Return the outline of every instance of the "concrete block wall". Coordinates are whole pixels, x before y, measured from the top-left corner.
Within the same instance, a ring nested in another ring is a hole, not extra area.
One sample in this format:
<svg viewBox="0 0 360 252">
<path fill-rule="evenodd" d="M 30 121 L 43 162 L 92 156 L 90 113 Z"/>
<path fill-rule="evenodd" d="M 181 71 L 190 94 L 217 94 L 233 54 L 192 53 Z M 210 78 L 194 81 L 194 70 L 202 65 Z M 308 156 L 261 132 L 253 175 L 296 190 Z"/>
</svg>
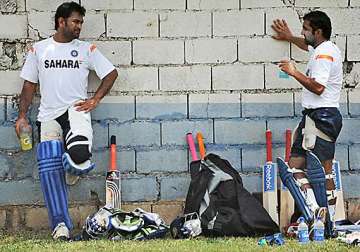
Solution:
<svg viewBox="0 0 360 252">
<path fill-rule="evenodd" d="M 275 64 L 282 59 L 294 59 L 299 70 L 305 70 L 308 55 L 288 43 L 275 41 L 270 37 L 273 33 L 270 26 L 273 19 L 285 18 L 295 35 L 301 32 L 301 17 L 310 10 L 320 9 L 328 13 L 332 20 L 333 28 L 333 41 L 341 48 L 344 59 L 344 80 L 340 108 L 344 118 L 344 126 L 337 146 L 336 157 L 341 163 L 345 196 L 348 201 L 360 197 L 357 187 L 360 171 L 359 161 L 360 137 L 357 130 L 360 125 L 360 94 L 359 90 L 360 74 L 360 29 L 358 25 L 360 14 L 360 1 L 354 0 L 329 1 L 321 0 L 225 0 L 221 1 L 211 0 L 76 0 L 87 9 L 81 38 L 96 44 L 100 50 L 118 69 L 119 77 L 110 93 L 92 113 L 94 133 L 94 160 L 98 167 L 77 185 L 70 188 L 71 205 L 75 209 L 89 204 L 89 208 L 101 205 L 104 199 L 104 176 L 108 164 L 109 136 L 115 134 L 118 138 L 118 164 L 122 174 L 122 186 L 123 200 L 130 204 L 145 204 L 144 208 L 155 211 L 174 209 L 180 213 L 190 180 L 188 171 L 190 159 L 185 140 L 185 133 L 202 131 L 208 151 L 217 153 L 229 160 L 242 176 L 246 187 L 252 192 L 261 192 L 260 166 L 265 162 L 265 138 L 264 133 L 267 128 L 273 131 L 274 157 L 284 155 L 284 129 L 295 127 L 301 116 L 301 104 L 300 85 L 292 79 L 282 76 Z M 0 2 L 0 225 L 9 227 L 19 223 L 33 227 L 34 223 L 25 221 L 32 215 L 31 205 L 42 209 L 44 205 L 41 194 L 34 151 L 21 153 L 13 127 L 17 115 L 18 95 L 21 91 L 22 85 L 19 75 L 27 50 L 31 44 L 54 34 L 53 18 L 55 9 L 63 0 L 8 0 Z M 95 91 L 99 84 L 99 79 L 92 73 L 89 78 L 89 96 Z M 37 95 L 29 113 L 32 123 L 35 122 L 39 99 Z M 348 209 L 352 214 L 355 208 L 349 202 Z M 29 210 L 21 210 L 20 205 L 29 206 Z M 34 140 L 38 137 L 34 125 Z M 74 210 L 74 215 L 80 218 L 78 212 Z"/>
</svg>

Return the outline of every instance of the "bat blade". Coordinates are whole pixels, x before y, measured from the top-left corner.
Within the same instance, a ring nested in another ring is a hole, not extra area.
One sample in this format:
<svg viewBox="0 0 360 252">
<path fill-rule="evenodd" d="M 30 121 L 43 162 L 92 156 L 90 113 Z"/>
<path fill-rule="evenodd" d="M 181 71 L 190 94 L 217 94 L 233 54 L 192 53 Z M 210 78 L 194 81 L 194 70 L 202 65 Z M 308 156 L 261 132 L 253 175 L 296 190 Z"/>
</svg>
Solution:
<svg viewBox="0 0 360 252">
<path fill-rule="evenodd" d="M 263 191 L 263 206 L 266 210 L 274 222 L 278 224 L 277 198 L 277 172 L 276 165 L 272 161 L 272 144 L 271 142 L 272 134 L 270 130 L 266 130 L 266 163 L 263 167 L 262 177 Z"/>
<path fill-rule="evenodd" d="M 339 161 L 334 160 L 333 163 L 332 170 L 334 177 L 335 189 L 337 198 L 336 201 L 335 212 L 334 221 L 346 220 L 346 217 L 344 205 L 344 199 L 342 186 L 340 165 Z"/>
<path fill-rule="evenodd" d="M 110 155 L 110 162 L 108 171 L 106 177 L 106 200 L 105 202 L 108 207 L 113 208 L 121 208 L 121 183 L 120 172 L 117 167 L 116 162 L 116 138 L 113 134 L 113 136 L 111 136 Z"/>
<path fill-rule="evenodd" d="M 203 139 L 203 136 L 201 132 L 198 132 L 196 136 L 198 142 L 200 157 L 203 161 L 206 155 L 206 151 Z"/>
<path fill-rule="evenodd" d="M 193 161 L 195 161 L 199 160 L 197 155 L 195 146 L 194 141 L 192 134 L 193 133 L 187 133 L 186 137 L 187 141 L 190 151 L 192 158 Z"/>
<path fill-rule="evenodd" d="M 290 192 L 286 186 L 281 182 L 280 197 L 280 201 L 279 218 L 280 224 L 279 222 L 280 230 L 284 230 L 284 228 L 290 224 L 292 215 L 293 215 L 294 211 L 294 201 L 292 196 Z M 287 128 L 285 135 L 285 161 L 287 164 L 290 158 L 291 144 L 291 130 Z"/>
</svg>

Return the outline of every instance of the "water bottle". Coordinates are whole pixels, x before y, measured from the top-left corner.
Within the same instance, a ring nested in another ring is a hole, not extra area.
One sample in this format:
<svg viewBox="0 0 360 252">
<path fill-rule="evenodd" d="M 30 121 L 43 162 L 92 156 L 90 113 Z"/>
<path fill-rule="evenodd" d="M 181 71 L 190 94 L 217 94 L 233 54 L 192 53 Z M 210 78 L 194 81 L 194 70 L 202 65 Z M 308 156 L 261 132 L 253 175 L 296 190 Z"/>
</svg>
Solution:
<svg viewBox="0 0 360 252">
<path fill-rule="evenodd" d="M 285 72 L 280 70 L 278 74 L 278 77 L 281 79 L 289 79 L 290 78 L 288 74 Z"/>
<path fill-rule="evenodd" d="M 24 151 L 31 150 L 32 148 L 32 129 L 30 125 L 29 124 L 21 123 L 19 129 L 19 137 L 21 149 Z"/>
<path fill-rule="evenodd" d="M 314 224 L 313 231 L 313 239 L 315 242 L 319 242 L 319 243 L 324 241 L 324 223 L 322 222 L 320 217 L 318 217 L 315 222 Z"/>
<path fill-rule="evenodd" d="M 309 236 L 308 227 L 306 223 L 304 218 L 302 217 L 299 218 L 298 235 L 298 240 L 300 244 L 307 244 L 309 241 Z"/>
</svg>

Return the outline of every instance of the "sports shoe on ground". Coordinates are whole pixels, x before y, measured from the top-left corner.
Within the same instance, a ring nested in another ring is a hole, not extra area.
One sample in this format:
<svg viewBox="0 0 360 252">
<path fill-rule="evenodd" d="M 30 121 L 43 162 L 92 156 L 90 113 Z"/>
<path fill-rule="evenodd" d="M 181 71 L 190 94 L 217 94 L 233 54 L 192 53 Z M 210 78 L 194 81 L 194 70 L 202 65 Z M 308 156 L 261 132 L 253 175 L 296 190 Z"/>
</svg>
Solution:
<svg viewBox="0 0 360 252">
<path fill-rule="evenodd" d="M 54 240 L 57 240 L 68 241 L 70 237 L 70 233 L 68 228 L 67 227 L 64 222 L 62 222 L 58 224 L 53 231 L 52 236 Z"/>
</svg>

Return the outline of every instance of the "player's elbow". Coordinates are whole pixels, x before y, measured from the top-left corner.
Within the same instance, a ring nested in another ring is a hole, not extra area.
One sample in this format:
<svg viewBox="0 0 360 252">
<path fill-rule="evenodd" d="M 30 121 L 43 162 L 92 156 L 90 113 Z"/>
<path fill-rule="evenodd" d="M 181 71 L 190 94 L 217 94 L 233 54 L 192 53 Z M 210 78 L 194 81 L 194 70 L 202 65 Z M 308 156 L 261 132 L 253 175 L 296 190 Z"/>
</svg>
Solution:
<svg viewBox="0 0 360 252">
<path fill-rule="evenodd" d="M 116 80 L 118 76 L 118 72 L 117 69 L 115 69 L 111 72 L 109 73 L 112 75 L 112 79 L 115 80 Z"/>
<path fill-rule="evenodd" d="M 36 83 L 35 83 L 25 80 L 23 84 L 22 92 L 24 92 L 28 94 L 34 94 L 36 91 L 37 86 Z"/>
<path fill-rule="evenodd" d="M 109 81 L 114 82 L 118 76 L 118 73 L 116 69 L 113 70 L 105 76 L 103 80 L 105 80 Z"/>
<path fill-rule="evenodd" d="M 310 85 L 312 88 L 312 90 L 311 91 L 317 95 L 319 95 L 319 96 L 324 92 L 325 88 L 325 86 L 321 84 L 316 81 L 314 80 L 316 79 L 310 79 Z"/>
</svg>

